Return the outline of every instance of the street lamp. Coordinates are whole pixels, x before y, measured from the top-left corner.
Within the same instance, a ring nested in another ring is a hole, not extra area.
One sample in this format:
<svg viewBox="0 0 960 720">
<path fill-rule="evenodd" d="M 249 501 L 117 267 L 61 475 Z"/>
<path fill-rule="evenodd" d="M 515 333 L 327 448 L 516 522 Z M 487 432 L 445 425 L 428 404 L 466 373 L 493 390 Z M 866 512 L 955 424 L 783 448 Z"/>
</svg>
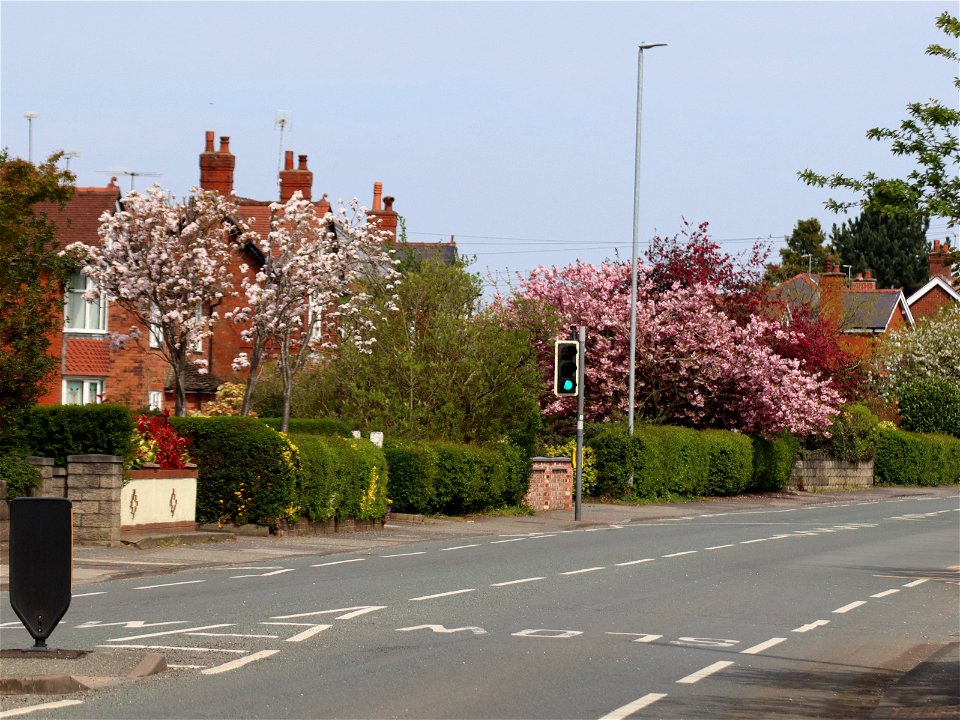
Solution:
<svg viewBox="0 0 960 720">
<path fill-rule="evenodd" d="M 659 47 L 666 46 L 666 43 L 640 43 L 638 51 L 638 73 L 636 119 L 635 175 L 631 276 L 630 335 L 629 363 L 628 414 L 628 429 L 631 437 L 634 429 L 636 329 L 637 278 L 637 265 L 639 222 L 639 202 L 642 100 L 643 76 L 643 62 L 644 50 Z"/>
<path fill-rule="evenodd" d="M 32 162 L 32 123 L 34 119 L 38 117 L 38 112 L 28 111 L 24 115 L 28 122 L 28 162 Z"/>
</svg>

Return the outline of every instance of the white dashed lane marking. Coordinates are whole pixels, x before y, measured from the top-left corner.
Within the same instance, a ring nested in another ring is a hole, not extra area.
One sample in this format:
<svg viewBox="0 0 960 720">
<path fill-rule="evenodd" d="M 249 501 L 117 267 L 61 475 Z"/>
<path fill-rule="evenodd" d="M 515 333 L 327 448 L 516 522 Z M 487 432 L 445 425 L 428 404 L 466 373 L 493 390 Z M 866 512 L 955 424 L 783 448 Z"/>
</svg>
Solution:
<svg viewBox="0 0 960 720">
<path fill-rule="evenodd" d="M 623 720 L 636 712 L 649 706 L 668 695 L 664 693 L 649 693 L 634 701 L 603 716 L 600 720 Z"/>
<path fill-rule="evenodd" d="M 741 654 L 755 655 L 760 653 L 785 641 L 788 638 L 779 637 L 775 637 L 746 649 L 741 651 Z"/>
<path fill-rule="evenodd" d="M 676 681 L 677 684 L 694 684 L 707 677 L 717 672 L 735 664 L 733 661 L 718 661 L 698 671 Z"/>
<path fill-rule="evenodd" d="M 866 601 L 855 601 L 836 609 L 831 612 L 838 614 L 844 614 L 850 611 L 866 604 Z"/>
</svg>

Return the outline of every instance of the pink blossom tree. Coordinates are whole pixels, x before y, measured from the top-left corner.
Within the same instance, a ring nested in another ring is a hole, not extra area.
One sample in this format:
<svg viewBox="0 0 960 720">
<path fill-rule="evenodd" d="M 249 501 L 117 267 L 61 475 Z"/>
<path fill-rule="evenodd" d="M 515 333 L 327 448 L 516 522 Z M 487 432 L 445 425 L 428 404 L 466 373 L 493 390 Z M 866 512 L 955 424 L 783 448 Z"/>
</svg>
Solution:
<svg viewBox="0 0 960 720">
<path fill-rule="evenodd" d="M 236 311 L 228 314 L 237 324 L 245 325 L 240 338 L 252 348 L 234 358 L 233 369 L 237 372 L 246 371 L 247 379 L 241 414 L 246 416 L 262 367 L 270 359 L 275 357 L 282 383 L 283 402 L 281 430 L 287 431 L 294 378 L 317 351 L 336 346 L 336 338 L 347 336 L 361 351 L 374 343 L 376 314 L 369 302 L 369 294 L 361 291 L 359 281 L 362 277 L 374 275 L 391 287 L 398 276 L 384 234 L 365 218 L 365 212 L 355 200 L 347 207 L 341 203 L 337 212 L 318 217 L 314 204 L 297 192 L 284 204 L 271 204 L 270 233 L 256 242 L 264 257 L 263 264 L 254 277 L 244 277 L 240 284 L 247 303 Z"/>
<path fill-rule="evenodd" d="M 738 324 L 722 310 L 716 289 L 711 285 L 673 286 L 661 293 L 655 292 L 646 270 L 638 281 L 636 400 L 642 414 L 655 422 L 669 422 L 699 427 L 718 427 L 768 435 L 785 429 L 798 434 L 817 433 L 826 429 L 841 400 L 827 380 L 803 371 L 799 360 L 785 359 L 770 349 L 769 336 L 789 334 L 777 323 L 754 316 Z M 629 352 L 629 264 L 606 262 L 599 267 L 578 263 L 563 269 L 539 267 L 522 279 L 512 298 L 499 300 L 509 323 L 529 322 L 531 313 L 556 314 L 561 326 L 585 325 L 587 329 L 585 380 L 585 415 L 596 422 L 621 416 L 627 407 Z M 537 344 L 545 377 L 552 377 L 554 335 L 542 332 Z M 546 415 L 567 415 L 575 411 L 574 399 L 548 397 L 543 407 Z"/>
<path fill-rule="evenodd" d="M 190 197 L 183 202 L 176 202 L 170 194 L 155 185 L 142 194 L 132 191 L 123 198 L 120 211 L 113 214 L 105 213 L 100 219 L 99 235 L 102 241 L 101 248 L 73 242 L 64 253 L 85 264 L 81 272 L 95 281 L 94 289 L 86 294 L 89 301 L 99 296 L 118 303 L 158 338 L 159 352 L 171 367 L 175 386 L 175 415 L 184 415 L 186 405 L 185 374 L 192 362 L 191 349 L 211 333 L 218 314 L 211 308 L 232 291 L 231 259 L 235 247 L 248 241 L 252 235 L 240 219 L 233 201 L 216 193 L 193 188 Z M 207 361 L 195 360 L 202 373 Z"/>
</svg>

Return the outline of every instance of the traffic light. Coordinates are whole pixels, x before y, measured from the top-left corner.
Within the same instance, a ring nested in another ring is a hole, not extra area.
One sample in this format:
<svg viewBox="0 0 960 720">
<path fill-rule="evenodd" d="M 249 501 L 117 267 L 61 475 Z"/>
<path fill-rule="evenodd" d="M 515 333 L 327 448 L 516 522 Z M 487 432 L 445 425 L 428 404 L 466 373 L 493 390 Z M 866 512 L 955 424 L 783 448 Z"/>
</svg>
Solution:
<svg viewBox="0 0 960 720">
<path fill-rule="evenodd" d="M 578 380 L 579 362 L 579 342 L 572 340 L 556 340 L 555 345 L 555 374 L 554 393 L 559 396 L 577 396 L 579 392 Z"/>
</svg>

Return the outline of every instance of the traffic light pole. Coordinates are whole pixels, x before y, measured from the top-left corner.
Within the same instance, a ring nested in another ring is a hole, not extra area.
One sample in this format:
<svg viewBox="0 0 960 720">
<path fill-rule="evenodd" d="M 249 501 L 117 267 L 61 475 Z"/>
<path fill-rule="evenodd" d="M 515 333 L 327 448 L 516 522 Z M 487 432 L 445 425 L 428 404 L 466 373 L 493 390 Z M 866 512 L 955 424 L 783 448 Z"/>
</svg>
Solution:
<svg viewBox="0 0 960 720">
<path fill-rule="evenodd" d="M 575 521 L 581 521 L 583 450 L 584 416 L 584 402 L 585 386 L 584 382 L 585 354 L 585 326 L 580 325 L 578 329 L 579 348 L 577 385 L 578 389 L 577 433 L 576 450 L 576 481 L 575 504 Z"/>
</svg>

